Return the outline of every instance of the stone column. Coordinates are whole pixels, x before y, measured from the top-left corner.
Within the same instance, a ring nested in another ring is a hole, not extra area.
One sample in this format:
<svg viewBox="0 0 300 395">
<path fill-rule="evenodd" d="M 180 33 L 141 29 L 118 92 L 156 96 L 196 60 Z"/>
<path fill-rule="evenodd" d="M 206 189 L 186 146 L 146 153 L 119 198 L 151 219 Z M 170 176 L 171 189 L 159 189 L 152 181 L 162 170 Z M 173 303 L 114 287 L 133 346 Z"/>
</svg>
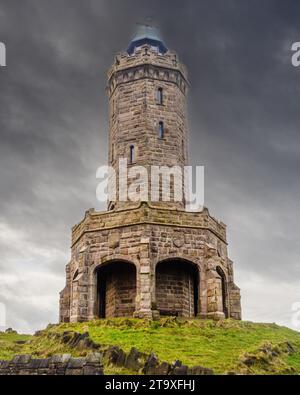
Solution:
<svg viewBox="0 0 300 395">
<path fill-rule="evenodd" d="M 241 320 L 241 303 L 240 288 L 236 286 L 234 282 L 233 267 L 233 263 L 232 261 L 228 259 L 228 287 L 229 309 L 229 317 L 234 319 Z"/>
<path fill-rule="evenodd" d="M 87 259 L 89 250 L 88 249 L 88 245 L 80 250 L 79 259 L 78 270 L 78 274 L 75 279 L 71 278 L 71 292 L 72 296 L 70 322 L 83 322 L 88 320 L 88 271 L 89 263 Z"/>
<path fill-rule="evenodd" d="M 230 318 L 241 320 L 241 302 L 240 289 L 234 283 L 230 283 L 228 284 L 229 302 L 229 312 Z"/>
<path fill-rule="evenodd" d="M 136 306 L 136 310 L 134 314 L 135 317 L 152 319 L 159 314 L 153 308 L 153 302 L 155 298 L 155 283 L 153 277 L 153 271 L 151 266 L 150 251 L 150 237 L 142 237 L 140 247 L 140 264 L 137 270 L 137 289 Z"/>
<path fill-rule="evenodd" d="M 64 289 L 60 292 L 59 309 L 59 322 L 70 322 L 70 308 L 71 296 L 70 291 L 71 293 L 70 282 L 70 262 L 66 267 L 66 285 Z"/>
<path fill-rule="evenodd" d="M 207 315 L 207 289 L 206 274 L 205 270 L 200 269 L 199 272 L 199 287 L 198 285 L 199 302 L 198 317 L 202 319 L 205 319 Z"/>
<path fill-rule="evenodd" d="M 226 318 L 223 311 L 222 288 L 222 279 L 215 270 L 209 269 L 207 275 L 207 319 L 213 319 L 217 320 Z"/>
<path fill-rule="evenodd" d="M 88 291 L 87 293 L 88 287 L 87 282 L 83 275 L 79 275 L 79 278 L 72 283 L 72 300 L 71 313 L 70 322 L 83 322 L 88 320 L 88 314 L 87 297 Z"/>
<path fill-rule="evenodd" d="M 89 268 L 88 279 L 88 320 L 92 320 L 98 318 L 99 305 L 98 305 L 97 284 L 97 276 L 94 272 L 94 267 L 93 265 Z"/>
</svg>

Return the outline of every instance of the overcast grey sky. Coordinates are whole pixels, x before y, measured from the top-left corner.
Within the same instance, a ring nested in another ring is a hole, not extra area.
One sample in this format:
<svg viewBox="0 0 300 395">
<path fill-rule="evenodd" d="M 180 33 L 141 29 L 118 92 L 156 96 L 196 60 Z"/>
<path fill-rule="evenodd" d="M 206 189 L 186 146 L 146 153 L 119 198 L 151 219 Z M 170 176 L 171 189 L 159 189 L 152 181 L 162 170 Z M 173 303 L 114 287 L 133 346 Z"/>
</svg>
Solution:
<svg viewBox="0 0 300 395">
<path fill-rule="evenodd" d="M 7 46 L 7 67 L 0 69 L 0 302 L 7 306 L 7 324 L 21 331 L 35 331 L 58 319 L 58 294 L 65 282 L 64 268 L 70 257 L 70 228 L 80 221 L 88 208 L 104 209 L 96 200 L 95 192 L 97 184 L 95 174 L 98 166 L 107 162 L 107 102 L 105 94 L 106 73 L 117 52 L 126 48 L 137 23 L 151 16 L 160 27 L 166 44 L 177 52 L 188 68 L 192 86 L 189 99 L 190 163 L 206 165 L 206 204 L 212 214 L 227 224 L 230 256 L 235 262 L 236 283 L 242 288 L 243 319 L 278 323 L 292 326 L 292 304 L 300 300 L 300 241 L 299 234 L 300 212 L 299 206 L 300 130 L 300 68 L 291 66 L 291 44 L 300 40 L 300 3 L 296 0 L 189 0 L 185 1 L 169 0 L 0 0 L 0 40 Z"/>
</svg>

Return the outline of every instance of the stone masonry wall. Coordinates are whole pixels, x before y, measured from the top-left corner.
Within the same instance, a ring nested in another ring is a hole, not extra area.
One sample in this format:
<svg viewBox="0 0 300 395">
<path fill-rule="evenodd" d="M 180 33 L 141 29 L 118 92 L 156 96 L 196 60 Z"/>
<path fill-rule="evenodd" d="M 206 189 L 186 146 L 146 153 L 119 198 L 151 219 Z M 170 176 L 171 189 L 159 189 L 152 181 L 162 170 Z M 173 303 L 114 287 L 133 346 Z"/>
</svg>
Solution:
<svg viewBox="0 0 300 395">
<path fill-rule="evenodd" d="M 148 169 L 148 186 L 149 192 L 147 200 L 151 201 L 150 188 L 150 166 L 183 166 L 187 164 L 187 124 L 186 97 L 188 84 L 185 70 L 176 59 L 176 54 L 171 52 L 164 57 L 165 63 L 160 61 L 157 52 L 147 46 L 137 51 L 134 57 L 137 61 L 132 64 L 131 57 L 120 57 L 121 61 L 117 61 L 112 67 L 109 73 L 108 91 L 109 101 L 109 163 L 115 168 L 118 182 L 119 178 L 119 158 L 126 158 L 130 163 L 130 147 L 134 146 L 134 165 L 140 165 Z M 135 206 L 133 202 L 123 202 L 118 200 L 114 206 L 118 208 Z M 184 201 L 179 202 L 160 202 L 165 207 L 170 205 L 184 208 Z M 157 92 L 159 88 L 163 90 L 163 103 L 158 103 L 157 98 Z M 164 124 L 164 137 L 159 136 L 159 122 Z M 175 181 L 171 180 L 171 195 L 173 199 Z M 161 201 L 162 197 L 162 184 L 158 191 Z M 180 186 L 184 194 L 183 181 Z"/>
<path fill-rule="evenodd" d="M 116 224 L 110 230 L 106 228 L 101 215 L 95 213 L 88 214 L 81 229 L 81 234 L 78 234 L 78 228 L 74 228 L 74 243 L 72 249 L 72 258 L 68 269 L 69 273 L 69 280 L 61 296 L 61 320 L 69 320 L 73 322 L 89 320 L 98 317 L 97 302 L 97 278 L 94 273 L 103 267 L 108 267 L 115 262 L 129 262 L 136 267 L 136 292 L 134 316 L 155 317 L 158 313 L 156 295 L 156 268 L 158 263 L 167 260 L 181 260 L 183 267 L 192 263 L 199 273 L 198 300 L 197 299 L 198 315 L 203 318 L 224 318 L 222 297 L 223 295 L 220 277 L 216 270 L 219 265 L 224 273 L 227 286 L 225 294 L 229 317 L 240 319 L 241 315 L 239 290 L 234 283 L 232 265 L 227 254 L 226 234 L 221 232 L 217 233 L 218 228 L 223 229 L 216 221 L 214 226 L 210 226 L 212 220 L 206 209 L 201 213 L 194 213 L 195 223 L 187 221 L 190 214 L 176 210 L 168 210 L 153 208 L 147 204 L 143 204 L 136 209 L 114 212 L 110 219 Z M 161 213 L 160 217 L 156 214 L 157 210 Z M 68 299 L 70 309 L 66 308 Z M 143 222 L 139 223 L 140 218 Z"/>
<path fill-rule="evenodd" d="M 156 277 L 156 297 L 157 309 L 161 315 L 177 316 L 182 317 L 194 317 L 195 310 L 194 309 L 194 291 L 195 279 L 192 272 L 186 268 L 182 264 L 170 261 L 170 262 L 164 264 L 157 268 Z"/>
<path fill-rule="evenodd" d="M 174 226 L 180 226 L 188 228 L 205 229 L 212 231 L 215 235 L 226 243 L 226 226 L 211 216 L 205 207 L 203 211 L 195 212 L 188 212 L 184 210 L 178 210 L 160 207 L 147 203 L 136 203 L 135 206 L 128 210 L 117 210 L 105 212 L 96 212 L 92 210 L 87 211 L 84 219 L 78 224 L 73 227 L 72 232 L 72 248 L 84 233 L 93 232 L 98 230 L 105 231 L 110 231 L 113 229 L 117 229 L 121 226 L 125 226 L 137 224 L 158 224 Z M 77 251 L 71 251 L 75 254 Z"/>
<path fill-rule="evenodd" d="M 105 296 L 106 311 L 105 318 L 117 317 L 132 317 L 135 310 L 136 286 L 136 279 L 135 268 L 131 266 L 125 266 L 121 264 L 117 265 L 113 265 L 112 269 L 107 273 L 106 280 L 106 298 Z"/>
<path fill-rule="evenodd" d="M 87 357 L 73 358 L 69 354 L 59 355 L 44 359 L 34 359 L 29 355 L 18 355 L 9 361 L 0 361 L 0 375 L 103 375 L 103 366 L 101 361 L 102 359 L 101 354 L 97 353 L 90 353 Z"/>
</svg>

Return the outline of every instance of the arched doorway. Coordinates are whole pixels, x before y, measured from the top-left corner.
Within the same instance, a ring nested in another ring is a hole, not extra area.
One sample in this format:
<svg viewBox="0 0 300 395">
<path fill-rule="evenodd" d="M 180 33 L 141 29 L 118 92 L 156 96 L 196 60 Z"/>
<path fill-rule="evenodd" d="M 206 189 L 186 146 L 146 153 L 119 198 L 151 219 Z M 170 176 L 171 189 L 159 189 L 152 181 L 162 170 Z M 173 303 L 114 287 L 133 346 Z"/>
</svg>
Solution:
<svg viewBox="0 0 300 395">
<path fill-rule="evenodd" d="M 228 314 L 227 299 L 227 286 L 226 277 L 224 272 L 221 267 L 218 266 L 216 269 L 217 272 L 221 278 L 222 294 L 222 305 L 225 318 L 228 318 Z"/>
<path fill-rule="evenodd" d="M 111 261 L 113 262 L 106 263 L 98 268 L 95 273 L 97 286 L 96 307 L 96 315 L 100 318 L 123 317 L 132 317 L 135 310 L 136 288 L 136 268 L 134 264 L 126 261 Z"/>
<path fill-rule="evenodd" d="M 198 299 L 199 273 L 197 266 L 191 262 L 181 259 L 170 259 L 158 263 L 156 267 L 156 299 L 157 309 L 161 315 L 170 316 L 189 317 L 193 317 L 197 316 L 199 310 Z"/>
</svg>

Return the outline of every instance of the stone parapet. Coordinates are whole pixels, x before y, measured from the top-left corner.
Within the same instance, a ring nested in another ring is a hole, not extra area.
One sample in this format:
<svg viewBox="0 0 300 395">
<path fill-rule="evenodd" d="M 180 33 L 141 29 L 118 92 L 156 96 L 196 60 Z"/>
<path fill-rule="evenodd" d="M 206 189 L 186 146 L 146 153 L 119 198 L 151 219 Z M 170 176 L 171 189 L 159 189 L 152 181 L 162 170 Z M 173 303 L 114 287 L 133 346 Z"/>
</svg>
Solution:
<svg viewBox="0 0 300 395">
<path fill-rule="evenodd" d="M 103 212 L 96 212 L 92 210 L 88 211 L 84 219 L 72 229 L 72 246 L 86 233 L 93 232 L 100 230 L 109 230 L 128 226 L 141 225 L 160 225 L 186 228 L 203 229 L 209 230 L 226 243 L 226 227 L 223 223 L 219 222 L 214 218 L 210 216 L 209 212 L 206 208 L 200 212 L 187 212 L 183 210 L 155 207 L 145 202 L 140 204 L 135 208 Z"/>
<path fill-rule="evenodd" d="M 158 54 L 156 50 L 151 49 L 150 45 L 145 45 L 140 48 L 136 50 L 134 56 L 130 56 L 127 52 L 123 52 L 117 55 L 114 63 L 111 67 L 108 72 L 108 79 L 110 82 L 115 73 L 117 73 L 127 69 L 133 68 L 139 65 L 143 64 L 147 64 L 160 67 L 167 68 L 174 71 L 179 71 L 184 79 L 187 81 L 188 80 L 186 67 L 179 61 L 178 56 L 175 51 L 168 51 L 165 55 Z"/>
</svg>

